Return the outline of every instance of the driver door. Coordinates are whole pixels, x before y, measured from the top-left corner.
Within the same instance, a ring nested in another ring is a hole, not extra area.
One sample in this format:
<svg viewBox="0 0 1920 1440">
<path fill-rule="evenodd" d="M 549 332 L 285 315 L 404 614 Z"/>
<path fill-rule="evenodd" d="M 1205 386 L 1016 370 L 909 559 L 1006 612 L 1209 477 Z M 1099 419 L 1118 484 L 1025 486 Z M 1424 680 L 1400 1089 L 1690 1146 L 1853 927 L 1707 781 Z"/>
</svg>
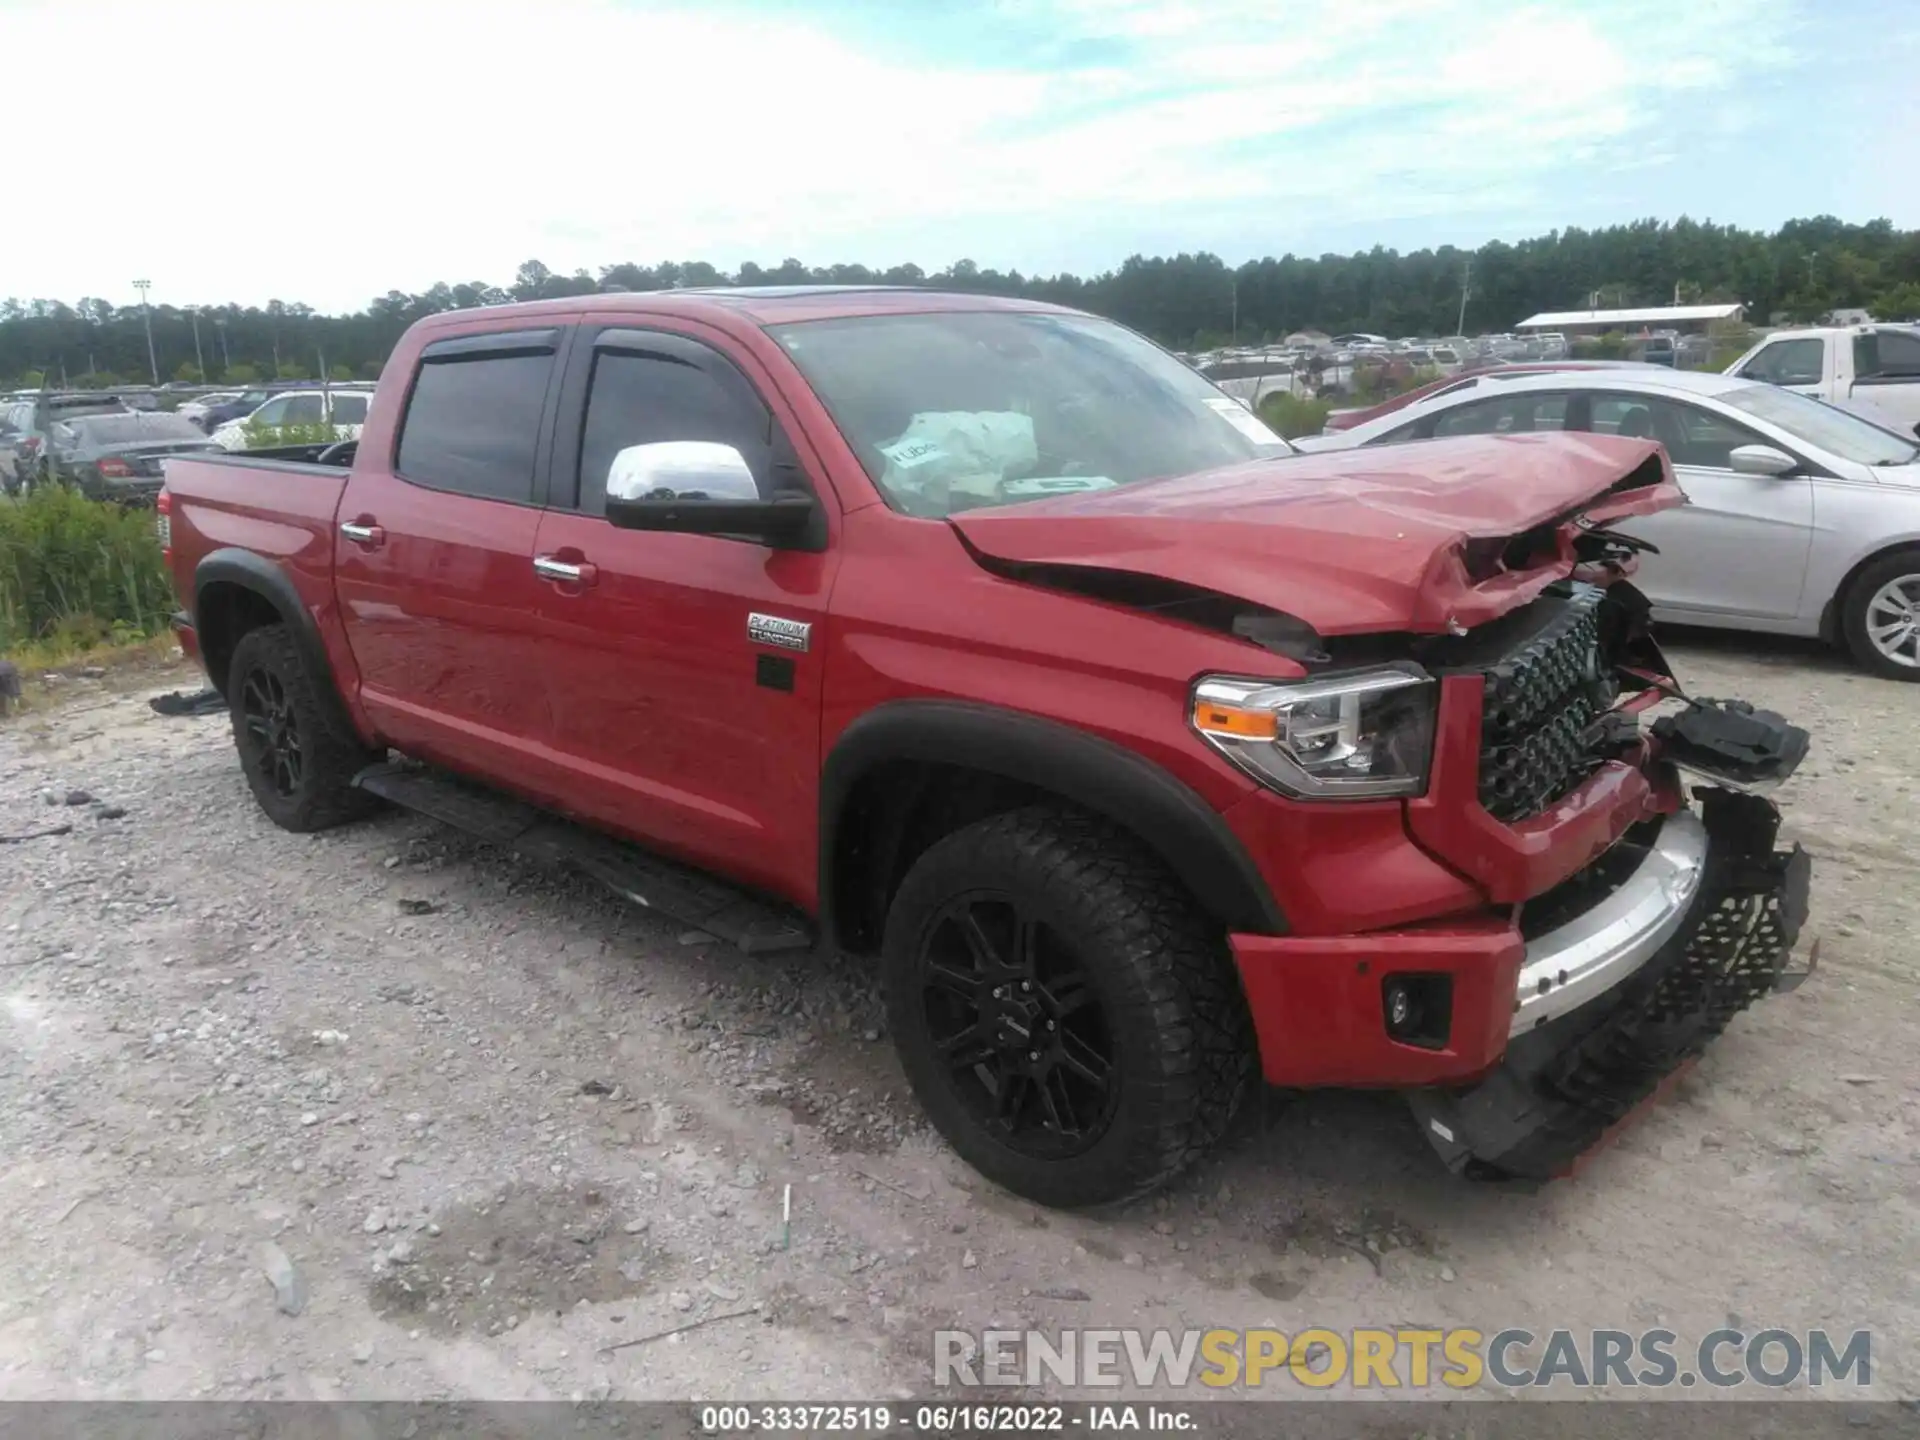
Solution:
<svg viewBox="0 0 1920 1440">
<path fill-rule="evenodd" d="M 620 451 L 656 441 L 706 441 L 738 449 L 765 495 L 810 482 L 787 437 L 798 432 L 757 365 L 721 337 L 588 323 L 569 361 L 556 436 L 550 506 L 541 519 L 534 550 L 540 659 L 565 810 L 695 863 L 737 875 L 771 893 L 804 900 L 816 887 L 819 753 L 827 602 L 838 559 L 831 540 L 839 522 L 828 486 L 810 484 L 826 513 L 817 549 L 775 549 L 751 540 L 618 529 L 604 519 L 606 484 Z"/>
<path fill-rule="evenodd" d="M 1799 614 L 1811 547 L 1813 516 L 1813 481 L 1805 472 L 1777 477 L 1734 472 L 1728 455 L 1739 445 L 1778 445 L 1715 411 L 1646 393 L 1593 394 L 1582 428 L 1598 433 L 1657 439 L 1669 453 L 1676 480 L 1688 497 L 1688 505 L 1621 522 L 1620 530 L 1656 545 L 1661 553 L 1642 556 L 1635 581 L 1667 619 L 1711 624 L 1729 617 L 1787 621 Z"/>
</svg>

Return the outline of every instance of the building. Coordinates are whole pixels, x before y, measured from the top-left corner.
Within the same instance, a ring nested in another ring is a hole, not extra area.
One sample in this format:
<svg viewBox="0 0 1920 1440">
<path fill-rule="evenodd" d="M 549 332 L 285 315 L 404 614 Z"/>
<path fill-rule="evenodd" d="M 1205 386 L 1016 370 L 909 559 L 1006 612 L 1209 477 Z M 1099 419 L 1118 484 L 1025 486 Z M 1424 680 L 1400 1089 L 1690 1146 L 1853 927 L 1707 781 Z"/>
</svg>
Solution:
<svg viewBox="0 0 1920 1440">
<path fill-rule="evenodd" d="M 1543 312 L 1521 322 L 1516 328 L 1523 332 L 1552 331 L 1570 336 L 1664 330 L 1682 333 L 1704 332 L 1711 321 L 1743 321 L 1745 308 L 1738 303 L 1556 312 Z"/>
</svg>

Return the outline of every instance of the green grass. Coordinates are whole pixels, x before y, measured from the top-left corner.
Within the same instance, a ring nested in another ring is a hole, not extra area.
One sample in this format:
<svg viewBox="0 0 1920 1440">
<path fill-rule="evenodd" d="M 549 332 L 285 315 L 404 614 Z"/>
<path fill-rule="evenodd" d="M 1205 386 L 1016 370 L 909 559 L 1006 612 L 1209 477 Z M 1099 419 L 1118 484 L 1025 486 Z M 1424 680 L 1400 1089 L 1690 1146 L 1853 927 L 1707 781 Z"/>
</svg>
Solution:
<svg viewBox="0 0 1920 1440">
<path fill-rule="evenodd" d="M 1262 398 L 1258 407 L 1259 417 L 1284 438 L 1290 440 L 1320 433 L 1333 406 L 1329 401 L 1303 398 L 1284 391 L 1270 394 Z"/>
<path fill-rule="evenodd" d="M 69 489 L 48 486 L 14 502 L 0 502 L 0 652 L 26 669 L 21 654 L 71 657 L 105 646 L 127 646 L 162 632 L 175 602 L 155 533 L 152 513 L 87 500 Z"/>
</svg>

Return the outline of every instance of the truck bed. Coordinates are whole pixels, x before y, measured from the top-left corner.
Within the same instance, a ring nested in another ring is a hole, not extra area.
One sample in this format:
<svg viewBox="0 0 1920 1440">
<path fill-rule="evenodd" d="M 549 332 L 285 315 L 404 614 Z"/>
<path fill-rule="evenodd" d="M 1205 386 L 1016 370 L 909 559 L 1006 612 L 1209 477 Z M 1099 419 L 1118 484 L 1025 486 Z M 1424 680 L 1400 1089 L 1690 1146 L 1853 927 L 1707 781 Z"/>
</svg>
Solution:
<svg viewBox="0 0 1920 1440">
<path fill-rule="evenodd" d="M 306 607 L 317 616 L 333 604 L 332 574 L 335 514 L 350 471 L 342 465 L 324 465 L 274 452 L 198 456 L 169 460 L 165 467 L 169 533 L 168 559 L 179 595 L 192 597 L 199 563 L 212 552 L 233 547 L 283 566 Z M 285 447 L 292 451 L 316 450 L 323 447 Z"/>
</svg>

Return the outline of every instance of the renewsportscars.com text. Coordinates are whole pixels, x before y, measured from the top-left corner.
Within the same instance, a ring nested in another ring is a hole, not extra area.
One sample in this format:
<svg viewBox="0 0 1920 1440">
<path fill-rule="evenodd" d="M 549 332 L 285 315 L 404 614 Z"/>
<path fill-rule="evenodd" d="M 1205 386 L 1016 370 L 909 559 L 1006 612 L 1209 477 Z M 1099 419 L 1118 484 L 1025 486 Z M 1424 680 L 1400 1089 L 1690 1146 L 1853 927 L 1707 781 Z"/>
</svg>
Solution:
<svg viewBox="0 0 1920 1440">
<path fill-rule="evenodd" d="M 1847 1385 L 1863 1389 L 1872 1382 L 1871 1332 L 1716 1329 L 1692 1344 L 1666 1329 L 1569 1331 L 1386 1328 L 1343 1331 L 1315 1327 L 1290 1334 L 1274 1329 L 1183 1331 L 1121 1329 L 941 1331 L 934 1332 L 934 1380 L 937 1385 L 1173 1388 L 1255 1388 L 1270 1384 L 1296 1384 L 1315 1389 L 1468 1389 L 1486 1382 L 1513 1388 L 1713 1388 Z"/>
</svg>

